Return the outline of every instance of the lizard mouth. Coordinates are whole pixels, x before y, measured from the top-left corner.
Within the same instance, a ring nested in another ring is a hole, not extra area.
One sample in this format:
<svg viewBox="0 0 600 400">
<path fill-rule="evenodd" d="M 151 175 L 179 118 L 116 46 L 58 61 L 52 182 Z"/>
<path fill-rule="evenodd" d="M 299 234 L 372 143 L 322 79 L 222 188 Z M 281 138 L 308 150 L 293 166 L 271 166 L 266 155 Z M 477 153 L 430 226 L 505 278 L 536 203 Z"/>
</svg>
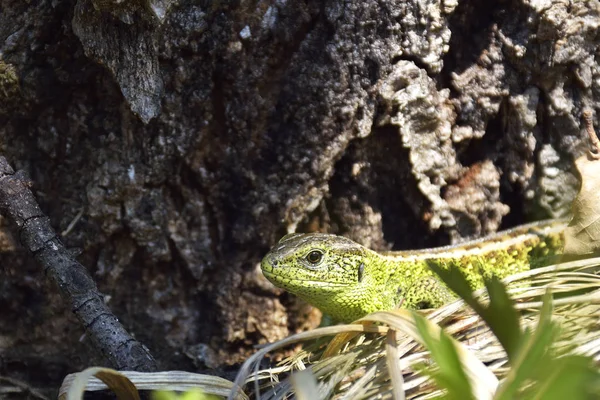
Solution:
<svg viewBox="0 0 600 400">
<path fill-rule="evenodd" d="M 306 287 L 316 287 L 337 288 L 341 288 L 349 285 L 345 283 L 333 282 L 329 282 L 317 280 L 296 278 L 297 277 L 286 277 L 282 275 L 275 273 L 272 268 L 267 269 L 263 268 L 262 271 L 265 277 L 271 282 L 277 286 L 287 289 L 292 289 L 290 288 L 301 286 Z M 298 283 L 302 283 L 301 285 Z"/>
</svg>

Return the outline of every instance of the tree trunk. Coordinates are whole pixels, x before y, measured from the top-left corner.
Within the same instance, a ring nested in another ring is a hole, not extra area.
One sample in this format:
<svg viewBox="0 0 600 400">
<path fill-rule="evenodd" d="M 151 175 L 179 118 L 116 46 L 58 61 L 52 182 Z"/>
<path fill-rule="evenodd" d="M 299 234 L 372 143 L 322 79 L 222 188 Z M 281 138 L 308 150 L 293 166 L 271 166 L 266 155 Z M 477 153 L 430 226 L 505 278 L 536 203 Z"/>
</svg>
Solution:
<svg viewBox="0 0 600 400">
<path fill-rule="evenodd" d="M 78 261 L 87 266 L 114 313 L 136 338 L 148 346 L 163 368 L 195 370 L 217 369 L 219 374 L 254 351 L 252 347 L 319 323 L 316 312 L 267 283 L 257 264 L 272 244 L 286 232 L 321 230 L 345 235 L 374 249 L 399 249 L 438 245 L 466 236 L 486 234 L 531 219 L 564 215 L 578 185 L 571 159 L 582 149 L 581 111 L 587 107 L 597 112 L 600 86 L 598 63 L 600 13 L 597 2 L 556 0 L 439 1 L 283 0 L 254 1 L 114 0 L 30 1 L 0 0 L 0 116 L 1 150 L 15 168 L 28 171 L 36 198 L 67 246 L 82 251 Z M 3 223 L 0 260 L 0 375 L 21 379 L 36 387 L 56 387 L 66 373 L 104 361 L 91 351 L 82 330 L 34 261 L 8 233 L 8 223 Z"/>
</svg>

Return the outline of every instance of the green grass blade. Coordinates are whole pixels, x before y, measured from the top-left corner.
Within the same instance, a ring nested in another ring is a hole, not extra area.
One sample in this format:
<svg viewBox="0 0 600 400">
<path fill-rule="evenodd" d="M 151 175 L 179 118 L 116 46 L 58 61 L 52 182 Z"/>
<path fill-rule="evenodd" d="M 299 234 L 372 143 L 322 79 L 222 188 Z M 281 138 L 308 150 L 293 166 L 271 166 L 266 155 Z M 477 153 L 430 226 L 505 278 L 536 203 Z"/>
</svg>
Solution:
<svg viewBox="0 0 600 400">
<path fill-rule="evenodd" d="M 598 370 L 594 368 L 592 358 L 578 355 L 572 355 L 553 360 L 542 369 L 544 375 L 538 379 L 539 384 L 528 390 L 529 393 L 523 397 L 535 400 L 561 400 L 565 399 L 574 400 L 585 400 L 600 397 L 600 374 Z"/>
<path fill-rule="evenodd" d="M 536 372 L 552 361 L 550 350 L 553 343 L 558 336 L 559 330 L 557 326 L 550 319 L 552 311 L 551 302 L 551 296 L 548 294 L 544 296 L 544 300 L 538 324 L 533 335 L 528 330 L 521 337 L 516 357 L 513 362 L 510 372 L 501 384 L 495 397 L 498 400 L 508 400 L 516 398 L 519 390 L 527 385 L 530 380 L 535 377 Z"/>
<path fill-rule="evenodd" d="M 520 324 L 520 317 L 514 306 L 514 303 L 508 294 L 504 285 L 497 277 L 493 276 L 490 280 L 486 280 L 485 283 L 490 299 L 489 306 L 480 315 L 486 322 L 503 347 L 507 354 L 509 361 L 512 363 L 516 357 L 522 337 L 522 332 Z"/>
<path fill-rule="evenodd" d="M 464 371 L 455 347 L 450 337 L 442 330 L 439 331 L 439 339 L 434 337 L 427 327 L 427 325 L 423 317 L 415 313 L 414 316 L 417 328 L 425 344 L 437 366 L 437 370 L 429 370 L 428 372 L 440 387 L 447 391 L 445 399 L 474 399 L 472 388 Z"/>
<path fill-rule="evenodd" d="M 450 264 L 447 269 L 434 262 L 432 262 L 428 265 L 440 278 L 445 284 L 459 296 L 485 321 L 499 341 L 508 355 L 509 361 L 513 361 L 515 357 L 522 334 L 519 321 L 519 315 L 516 310 L 513 302 L 508 295 L 504 285 L 498 278 L 493 277 L 485 282 L 490 298 L 489 306 L 485 306 L 476 299 L 473 295 L 473 291 L 470 286 L 467 279 L 457 266 Z"/>
</svg>

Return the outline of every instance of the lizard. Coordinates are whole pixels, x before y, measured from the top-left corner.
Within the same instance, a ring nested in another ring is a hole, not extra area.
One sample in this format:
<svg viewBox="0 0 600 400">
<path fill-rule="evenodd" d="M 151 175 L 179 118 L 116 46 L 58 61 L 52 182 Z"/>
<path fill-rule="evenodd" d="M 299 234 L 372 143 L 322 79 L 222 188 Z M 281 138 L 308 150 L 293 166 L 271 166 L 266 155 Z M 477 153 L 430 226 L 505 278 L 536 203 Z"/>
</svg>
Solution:
<svg viewBox="0 0 600 400">
<path fill-rule="evenodd" d="M 292 233 L 284 236 L 262 259 L 261 268 L 264 275 L 271 283 L 296 295 L 317 308 L 337 322 L 351 322 L 375 311 L 396 309 L 400 306 L 411 309 L 436 308 L 457 298 L 439 279 L 429 268 L 430 263 L 435 263 L 444 268 L 458 267 L 466 277 L 472 289 L 484 287 L 484 278 L 494 275 L 501 278 L 533 268 L 549 265 L 562 251 L 564 244 L 564 230 L 568 221 L 562 220 L 550 220 L 524 225 L 483 238 L 448 246 L 421 250 L 378 252 L 369 249 L 345 237 L 322 233 Z"/>
</svg>

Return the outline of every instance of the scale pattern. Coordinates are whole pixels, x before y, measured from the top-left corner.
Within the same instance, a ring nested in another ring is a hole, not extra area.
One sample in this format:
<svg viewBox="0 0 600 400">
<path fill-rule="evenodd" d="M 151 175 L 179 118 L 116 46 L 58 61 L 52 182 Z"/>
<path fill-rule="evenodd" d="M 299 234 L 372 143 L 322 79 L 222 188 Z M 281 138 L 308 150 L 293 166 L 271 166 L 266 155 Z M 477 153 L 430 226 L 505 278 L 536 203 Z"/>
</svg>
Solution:
<svg viewBox="0 0 600 400">
<path fill-rule="evenodd" d="M 432 262 L 444 268 L 457 267 L 463 271 L 473 289 L 482 288 L 484 279 L 493 275 L 503 278 L 512 274 L 552 263 L 561 252 L 564 244 L 563 232 L 567 222 L 561 220 L 529 224 L 482 239 L 457 245 L 425 250 L 377 253 L 341 236 L 319 233 L 285 235 L 261 261 L 262 272 L 273 284 L 290 292 L 317 307 L 337 321 L 349 322 L 375 311 L 404 307 L 412 309 L 438 307 L 454 299 L 454 294 L 440 282 L 429 267 Z"/>
</svg>

